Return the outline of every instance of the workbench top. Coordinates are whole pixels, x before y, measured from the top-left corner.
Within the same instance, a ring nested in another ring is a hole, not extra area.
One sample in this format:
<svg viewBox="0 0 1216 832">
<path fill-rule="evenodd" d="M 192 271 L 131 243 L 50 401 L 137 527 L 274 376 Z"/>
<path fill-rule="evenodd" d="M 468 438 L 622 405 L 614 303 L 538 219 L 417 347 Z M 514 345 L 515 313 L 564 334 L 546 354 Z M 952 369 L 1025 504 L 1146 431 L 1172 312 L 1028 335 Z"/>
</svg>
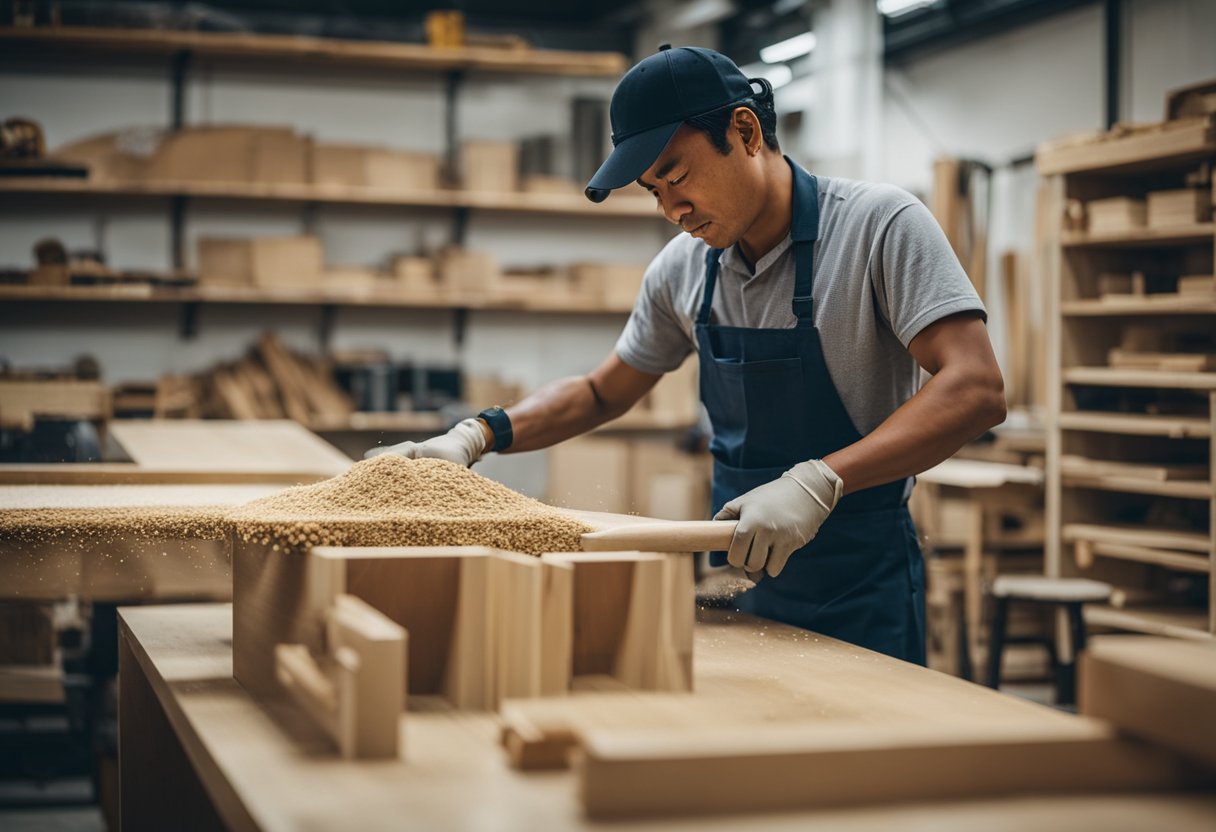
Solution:
<svg viewBox="0 0 1216 832">
<path fill-rule="evenodd" d="M 582 815 L 571 772 L 524 773 L 510 769 L 497 741 L 499 726 L 495 715 L 452 711 L 439 707 L 409 711 L 404 723 L 405 762 L 342 761 L 323 738 L 288 706 L 265 706 L 253 700 L 232 677 L 230 604 L 127 608 L 122 611 L 122 679 L 133 696 L 144 678 L 223 824 L 234 829 L 447 829 L 542 830 L 593 827 Z M 807 705 L 861 711 L 870 703 L 886 703 L 876 713 L 918 712 L 927 718 L 948 719 L 951 713 L 1039 725 L 1073 718 L 940 674 L 808 633 L 731 614 L 707 613 L 697 623 L 695 672 L 697 693 L 754 693 L 760 702 L 774 703 L 803 695 Z M 628 822 L 629 829 L 719 829 L 946 830 L 1211 829 L 1216 818 L 1216 795 L 1098 795 L 1010 798 L 858 809 Z M 125 788 L 152 781 L 134 769 L 163 765 L 134 754 L 123 760 Z M 121 725 L 123 748 L 145 748 L 134 735 L 145 726 Z M 131 808 L 149 795 L 126 792 Z"/>
</svg>

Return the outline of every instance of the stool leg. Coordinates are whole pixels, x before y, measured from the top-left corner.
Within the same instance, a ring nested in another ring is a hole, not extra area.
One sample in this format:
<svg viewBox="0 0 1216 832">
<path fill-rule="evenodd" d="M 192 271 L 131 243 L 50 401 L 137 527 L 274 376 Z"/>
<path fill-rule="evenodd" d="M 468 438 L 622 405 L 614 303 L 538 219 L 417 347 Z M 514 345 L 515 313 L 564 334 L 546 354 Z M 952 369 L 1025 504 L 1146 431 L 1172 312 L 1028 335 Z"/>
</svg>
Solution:
<svg viewBox="0 0 1216 832">
<path fill-rule="evenodd" d="M 989 664 L 987 685 L 995 690 L 999 687 L 1002 661 L 1006 630 L 1008 600 L 1004 598 L 995 598 L 993 618 L 991 624 L 989 643 Z"/>
<path fill-rule="evenodd" d="M 1057 683 L 1057 692 L 1056 701 L 1058 705 L 1074 705 L 1076 701 L 1076 667 L 1079 654 L 1086 646 L 1086 632 L 1081 603 L 1068 603 L 1066 607 L 1070 625 L 1070 634 L 1072 662 L 1060 665 Z"/>
</svg>

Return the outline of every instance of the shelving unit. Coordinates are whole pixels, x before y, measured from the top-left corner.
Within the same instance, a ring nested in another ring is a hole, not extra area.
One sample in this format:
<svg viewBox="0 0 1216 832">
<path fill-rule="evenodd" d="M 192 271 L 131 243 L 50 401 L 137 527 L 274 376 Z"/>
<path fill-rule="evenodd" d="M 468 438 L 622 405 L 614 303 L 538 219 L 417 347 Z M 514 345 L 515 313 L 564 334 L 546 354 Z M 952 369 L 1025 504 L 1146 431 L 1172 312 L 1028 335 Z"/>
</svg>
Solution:
<svg viewBox="0 0 1216 832">
<path fill-rule="evenodd" d="M 1035 159 L 1048 191 L 1041 252 L 1049 299 L 1049 379 L 1047 470 L 1047 574 L 1055 576 L 1083 575 L 1105 580 L 1124 590 L 1125 605 L 1087 608 L 1087 622 L 1097 627 L 1207 640 L 1216 634 L 1216 475 L 1216 372 L 1174 371 L 1108 366 L 1109 351 L 1126 345 L 1126 338 L 1196 337 L 1216 331 L 1216 297 L 1183 295 L 1161 289 L 1173 276 L 1213 274 L 1216 246 L 1213 224 L 1198 222 L 1165 228 L 1145 228 L 1106 234 L 1063 230 L 1066 201 L 1143 196 L 1150 191 L 1184 187 L 1184 176 L 1216 160 L 1216 122 L 1208 117 L 1084 145 L 1044 146 Z M 1102 274 L 1134 272 L 1149 274 L 1156 284 L 1146 294 L 1101 296 Z"/>
</svg>

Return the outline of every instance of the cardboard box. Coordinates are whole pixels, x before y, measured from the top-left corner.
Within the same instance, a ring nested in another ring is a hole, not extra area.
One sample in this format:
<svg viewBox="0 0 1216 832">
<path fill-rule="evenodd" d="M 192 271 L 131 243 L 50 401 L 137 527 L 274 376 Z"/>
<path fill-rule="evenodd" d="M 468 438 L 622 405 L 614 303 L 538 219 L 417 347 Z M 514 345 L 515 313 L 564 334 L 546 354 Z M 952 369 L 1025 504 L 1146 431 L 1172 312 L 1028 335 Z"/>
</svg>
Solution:
<svg viewBox="0 0 1216 832">
<path fill-rule="evenodd" d="M 331 186 L 366 187 L 367 156 L 370 150 L 367 146 L 311 142 L 309 150 L 309 180 L 313 185 Z"/>
<path fill-rule="evenodd" d="M 1115 234 L 1139 229 L 1145 227 L 1147 210 L 1145 200 L 1127 197 L 1116 197 L 1091 201 L 1086 204 L 1086 211 L 1088 218 L 1088 229 L 1091 234 Z"/>
<path fill-rule="evenodd" d="M 630 446 L 627 440 L 598 437 L 581 437 L 558 444 L 548 451 L 548 479 L 545 500 L 554 505 L 576 509 L 623 513 L 629 511 L 630 463 Z"/>
<path fill-rule="evenodd" d="M 1211 221 L 1212 217 L 1211 188 L 1187 188 L 1183 189 L 1150 192 L 1147 196 L 1147 223 L 1149 228 L 1167 228 Z"/>
<path fill-rule="evenodd" d="M 444 287 L 440 279 L 436 263 L 430 257 L 400 256 L 393 259 L 392 273 L 401 289 L 407 296 L 420 299 L 436 299 L 445 296 Z"/>
<path fill-rule="evenodd" d="M 317 287 L 322 285 L 324 269 L 323 250 L 319 239 L 311 236 L 234 239 L 202 238 L 198 243 L 200 285 L 251 285 L 265 287 Z"/>
<path fill-rule="evenodd" d="M 519 188 L 518 165 L 518 146 L 512 143 L 477 141 L 463 143 L 461 150 L 461 181 L 464 189 L 475 191 L 500 192 L 514 192 Z"/>
<path fill-rule="evenodd" d="M 237 126 L 188 127 L 166 135 L 153 153 L 144 172 L 145 179 L 182 182 L 277 183 L 306 183 L 306 141 L 288 128 Z"/>
<path fill-rule="evenodd" d="M 373 149 L 366 155 L 364 176 L 367 186 L 378 189 L 397 191 L 434 191 L 440 189 L 440 161 L 437 155 L 384 149 Z"/>
<path fill-rule="evenodd" d="M 646 269 L 644 265 L 581 262 L 570 265 L 570 271 L 576 292 L 581 296 L 596 299 L 609 309 L 631 309 L 640 290 Z"/>
<path fill-rule="evenodd" d="M 25 379 L 0 379 L 0 427 L 27 431 L 32 429 L 36 418 L 43 416 L 61 418 L 65 417 L 89 420 L 104 420 L 110 415 L 110 398 L 107 388 L 99 381 L 72 379 L 29 380 Z"/>
<path fill-rule="evenodd" d="M 453 295 L 464 296 L 490 297 L 494 293 L 499 277 L 499 267 L 496 259 L 492 254 L 452 247 L 443 249 L 438 258 L 438 272 L 445 291 Z"/>
</svg>

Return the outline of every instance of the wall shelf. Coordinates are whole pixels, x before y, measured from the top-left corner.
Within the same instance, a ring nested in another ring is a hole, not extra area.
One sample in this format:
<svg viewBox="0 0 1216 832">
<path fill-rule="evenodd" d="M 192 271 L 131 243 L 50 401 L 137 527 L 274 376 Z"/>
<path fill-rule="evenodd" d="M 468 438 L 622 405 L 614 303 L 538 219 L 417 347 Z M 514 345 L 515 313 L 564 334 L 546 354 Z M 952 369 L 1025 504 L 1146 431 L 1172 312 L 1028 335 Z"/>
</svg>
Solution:
<svg viewBox="0 0 1216 832">
<path fill-rule="evenodd" d="M 1162 496 L 1201 500 L 1211 500 L 1213 493 L 1212 483 L 1205 481 L 1157 481 L 1133 477 L 1087 475 L 1065 471 L 1062 476 L 1062 482 L 1065 487 L 1092 489 L 1126 493 Z"/>
<path fill-rule="evenodd" d="M 0 178 L 0 194 L 127 199 L 160 199 L 225 200 L 330 205 L 363 205 L 393 207 L 424 207 L 597 217 L 662 218 L 650 196 L 619 194 L 600 204 L 593 204 L 580 193 L 510 192 L 483 192 L 454 189 L 448 190 L 403 192 L 376 188 L 285 183 L 195 182 L 150 181 L 144 182 L 96 182 L 39 177 L 35 178 Z"/>
<path fill-rule="evenodd" d="M 1216 390 L 1216 372 L 1175 372 L 1155 370 L 1144 370 L 1104 367 L 1070 367 L 1063 370 L 1063 381 L 1067 383 L 1094 386 L 1205 390 Z"/>
<path fill-rule="evenodd" d="M 435 48 L 421 43 L 351 40 L 300 36 L 87 27 L 0 27 L 0 52 L 23 48 L 40 56 L 90 53 L 158 58 L 185 52 L 213 59 L 269 60 L 277 62 L 305 62 L 315 66 L 346 66 L 386 70 L 443 73 L 458 71 L 551 75 L 579 77 L 619 77 L 627 67 L 625 55 L 613 52 L 580 52 L 525 48 L 515 49 L 484 47 Z"/>
<path fill-rule="evenodd" d="M 1120 434 L 1131 436 L 1157 436 L 1171 438 L 1207 438 L 1211 436 L 1211 423 L 1206 417 L 1165 416 L 1079 411 L 1061 413 L 1058 420 L 1060 428 L 1065 430 Z"/>
<path fill-rule="evenodd" d="M 149 284 L 124 284 L 108 286 L 54 286 L 0 285 L 0 301 L 11 302 L 183 303 L 194 304 L 211 304 L 368 307 L 412 309 L 498 311 L 549 314 L 592 314 L 621 315 L 630 313 L 632 306 L 606 306 L 600 303 L 563 301 L 506 301 L 476 297 L 454 298 L 427 298 L 380 290 L 356 292 L 334 288 L 264 290 L 251 287 L 229 287 L 211 286 L 188 288 L 155 287 Z"/>
<path fill-rule="evenodd" d="M 1061 302 L 1061 313 L 1067 317 L 1123 317 L 1161 315 L 1216 315 L 1216 297 L 1190 297 L 1168 292 L 1157 295 L 1150 294 L 1138 297 L 1070 300 Z"/>
<path fill-rule="evenodd" d="M 1067 249 L 1115 247 L 1113 248 L 1144 248 L 1212 244 L 1214 237 L 1214 223 L 1196 223 L 1190 225 L 1156 229 L 1147 228 L 1115 234 L 1096 234 L 1085 231 L 1075 232 L 1062 232 L 1061 243 Z"/>
</svg>

